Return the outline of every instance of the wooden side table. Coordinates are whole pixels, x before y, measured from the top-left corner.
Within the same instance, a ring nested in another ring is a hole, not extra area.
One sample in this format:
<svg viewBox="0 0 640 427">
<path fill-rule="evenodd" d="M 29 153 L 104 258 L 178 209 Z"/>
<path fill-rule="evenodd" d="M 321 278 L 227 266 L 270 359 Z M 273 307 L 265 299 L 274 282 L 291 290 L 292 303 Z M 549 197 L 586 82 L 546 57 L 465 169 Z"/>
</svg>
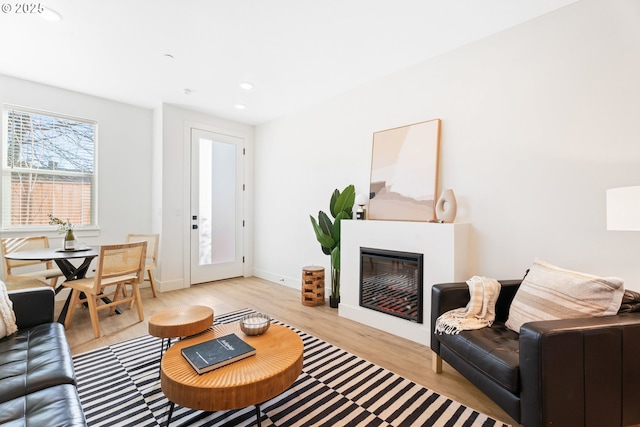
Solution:
<svg viewBox="0 0 640 427">
<path fill-rule="evenodd" d="M 240 323 L 234 323 L 217 325 L 203 334 L 177 342 L 166 352 L 161 362 L 161 383 L 162 391 L 171 403 L 168 412 L 166 425 L 169 425 L 175 404 L 198 410 L 211 411 L 235 409 L 255 405 L 258 424 L 260 426 L 260 404 L 282 393 L 292 385 L 301 373 L 303 364 L 303 343 L 299 335 L 290 329 L 273 323 L 265 334 L 257 336 L 247 336 L 240 330 Z M 199 375 L 181 354 L 182 348 L 226 335 L 234 333 L 256 349 L 256 355 L 245 358 L 209 372 Z"/>
<path fill-rule="evenodd" d="M 206 306 L 192 305 L 189 306 L 178 306 L 169 308 L 155 313 L 149 318 L 148 325 L 149 334 L 158 337 L 162 338 L 160 357 L 162 360 L 163 353 L 171 346 L 171 338 L 177 338 L 195 335 L 204 331 L 213 325 L 214 313 L 212 308 Z M 167 344 L 165 350 L 165 339 L 167 339 Z"/>
<path fill-rule="evenodd" d="M 315 306 L 319 304 L 325 304 L 325 292 L 324 290 L 325 286 L 324 279 L 325 275 L 323 267 L 315 266 L 307 266 L 302 268 L 302 304 L 306 306 Z"/>
</svg>

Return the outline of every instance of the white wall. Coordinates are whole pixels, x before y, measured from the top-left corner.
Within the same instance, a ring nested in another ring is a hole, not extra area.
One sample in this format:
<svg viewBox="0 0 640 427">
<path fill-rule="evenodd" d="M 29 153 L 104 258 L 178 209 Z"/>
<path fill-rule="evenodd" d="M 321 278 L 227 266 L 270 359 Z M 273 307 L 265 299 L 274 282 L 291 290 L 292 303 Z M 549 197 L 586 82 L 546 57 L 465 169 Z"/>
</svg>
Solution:
<svg viewBox="0 0 640 427">
<path fill-rule="evenodd" d="M 210 131 L 239 137 L 244 139 L 247 152 L 245 159 L 245 214 L 246 226 L 244 230 L 245 254 L 245 276 L 251 275 L 253 267 L 253 255 L 251 249 L 251 243 L 253 239 L 253 160 L 254 130 L 253 126 L 222 119 L 209 115 L 167 104 L 163 104 L 155 113 L 156 126 L 162 137 L 155 140 L 163 154 L 155 158 L 158 163 L 154 164 L 154 174 L 161 184 L 154 192 L 154 208 L 158 209 L 154 214 L 160 227 L 159 231 L 162 239 L 158 273 L 159 289 L 163 291 L 189 287 L 189 265 L 190 213 L 189 205 L 190 199 L 190 128 L 195 127 Z"/>
<path fill-rule="evenodd" d="M 302 265 L 317 264 L 329 269 L 329 261 L 317 244 L 307 215 L 326 209 L 332 189 L 354 183 L 358 191 L 368 192 L 372 132 L 435 118 L 442 118 L 441 163 L 441 188 L 454 188 L 458 201 L 458 221 L 472 224 L 470 273 L 505 279 L 521 277 L 536 256 L 565 268 L 625 278 L 628 287 L 640 291 L 640 233 L 605 231 L 605 189 L 640 183 L 640 6 L 635 0 L 583 1 L 338 96 L 302 113 L 256 127 L 255 204 L 255 275 L 299 288 Z"/>
<path fill-rule="evenodd" d="M 0 75 L 0 104 L 10 104 L 98 121 L 98 210 L 99 232 L 84 232 L 76 229 L 76 235 L 79 240 L 88 244 L 104 244 L 122 242 L 127 233 L 143 233 L 150 232 L 151 190 L 152 111 L 75 92 Z M 48 234 L 53 243 L 62 237 L 52 228 Z"/>
</svg>

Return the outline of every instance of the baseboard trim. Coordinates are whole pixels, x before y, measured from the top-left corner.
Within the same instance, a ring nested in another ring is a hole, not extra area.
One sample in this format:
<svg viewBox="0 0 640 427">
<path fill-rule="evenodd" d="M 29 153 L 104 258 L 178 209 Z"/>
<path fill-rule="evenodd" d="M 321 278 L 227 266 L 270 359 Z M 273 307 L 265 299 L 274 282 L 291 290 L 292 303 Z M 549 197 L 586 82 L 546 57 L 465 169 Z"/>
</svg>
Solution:
<svg viewBox="0 0 640 427">
<path fill-rule="evenodd" d="M 277 274 L 264 270 L 254 268 L 253 272 L 255 277 L 283 285 L 292 288 L 297 289 L 301 289 L 301 278 L 294 278 Z"/>
</svg>

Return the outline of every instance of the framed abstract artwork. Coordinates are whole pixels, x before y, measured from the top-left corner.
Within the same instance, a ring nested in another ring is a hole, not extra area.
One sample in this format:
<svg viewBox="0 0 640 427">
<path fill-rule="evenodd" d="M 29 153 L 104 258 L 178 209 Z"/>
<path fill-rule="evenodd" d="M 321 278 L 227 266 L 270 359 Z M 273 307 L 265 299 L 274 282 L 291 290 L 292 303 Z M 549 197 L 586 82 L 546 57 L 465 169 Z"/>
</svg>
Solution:
<svg viewBox="0 0 640 427">
<path fill-rule="evenodd" d="M 435 206 L 438 183 L 439 154 L 441 119 L 427 121 L 373 133 L 373 142 L 370 185 L 369 219 L 378 220 L 435 221 Z"/>
</svg>

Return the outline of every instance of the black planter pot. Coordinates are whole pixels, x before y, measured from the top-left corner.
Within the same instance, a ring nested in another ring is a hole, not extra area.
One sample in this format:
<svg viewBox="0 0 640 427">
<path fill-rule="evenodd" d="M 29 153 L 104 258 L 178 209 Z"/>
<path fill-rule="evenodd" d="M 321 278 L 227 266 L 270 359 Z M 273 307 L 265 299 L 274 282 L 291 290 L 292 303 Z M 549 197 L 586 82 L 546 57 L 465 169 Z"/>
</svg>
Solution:
<svg viewBox="0 0 640 427">
<path fill-rule="evenodd" d="M 330 296 L 329 301 L 330 299 L 330 307 L 333 308 L 338 308 L 340 300 L 340 296 L 336 297 Z"/>
</svg>

